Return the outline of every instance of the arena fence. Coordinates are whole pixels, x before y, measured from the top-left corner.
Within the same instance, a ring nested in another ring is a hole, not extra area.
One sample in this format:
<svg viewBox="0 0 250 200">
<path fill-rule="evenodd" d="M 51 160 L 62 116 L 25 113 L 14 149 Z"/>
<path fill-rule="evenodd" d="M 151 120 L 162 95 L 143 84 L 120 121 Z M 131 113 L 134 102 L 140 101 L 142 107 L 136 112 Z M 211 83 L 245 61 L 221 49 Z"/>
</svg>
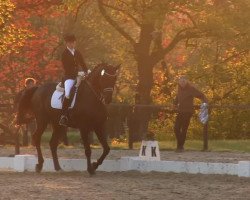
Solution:
<svg viewBox="0 0 250 200">
<path fill-rule="evenodd" d="M 164 106 L 160 105 L 142 105 L 136 104 L 138 105 L 118 104 L 110 104 L 109 107 L 111 111 L 114 110 L 122 110 L 119 112 L 128 116 L 133 112 L 138 115 L 138 118 L 140 118 L 140 122 L 145 123 L 144 130 L 142 131 L 147 132 L 147 121 L 153 119 L 148 116 L 154 113 L 164 112 L 175 115 L 176 111 L 172 109 L 172 105 L 168 105 Z M 247 104 L 243 105 L 223 105 L 225 106 L 219 105 L 209 105 L 208 109 L 209 113 L 209 118 L 208 122 L 203 125 L 203 134 L 202 132 L 203 138 L 203 149 L 204 151 L 208 150 L 209 133 L 208 130 L 209 125 L 209 121 L 213 118 L 212 113 L 213 110 L 226 109 L 242 111 L 243 110 L 250 110 L 250 104 Z M 132 149 L 134 141 L 133 139 L 134 138 L 129 135 L 128 142 L 129 148 Z M 196 111 L 199 111 L 200 107 L 199 105 L 195 105 L 194 107 Z M 126 125 L 129 125 L 128 121 Z M 112 115 L 112 111 L 110 114 Z"/>
<path fill-rule="evenodd" d="M 166 106 L 158 105 L 143 105 L 115 104 L 113 103 L 107 106 L 110 115 L 117 118 L 119 116 L 113 111 L 118 109 L 122 115 L 130 120 L 130 122 L 127 121 L 127 124 L 137 123 L 134 117 L 139 118 L 142 123 L 143 127 L 142 131 L 147 132 L 147 122 L 152 119 L 149 116 L 153 113 L 166 112 L 174 115 L 176 111 L 173 110 L 171 105 L 164 105 Z M 18 133 L 19 129 L 15 129 L 15 131 L 10 130 L 6 124 L 0 124 L 0 131 L 5 132 L 5 134 L 11 135 L 15 146 L 15 153 L 16 155 L 20 153 L 19 135 Z M 209 113 L 211 114 L 213 110 L 225 109 L 238 110 L 250 110 L 250 104 L 246 104 L 244 105 L 209 105 Z M 204 151 L 208 150 L 209 133 L 208 131 L 209 121 L 203 125 L 203 149 Z M 4 112 L 11 113 L 13 109 L 11 104 L 0 104 L 0 112 Z M 131 150 L 133 147 L 134 139 L 130 134 L 128 140 L 128 145 Z M 200 106 L 195 106 L 195 110 L 199 110 Z M 112 121 L 113 124 L 121 122 L 116 121 Z M 212 116 L 208 117 L 211 121 Z M 135 120 L 133 123 L 133 119 Z M 109 130 L 106 131 L 109 132 Z"/>
<path fill-rule="evenodd" d="M 192 174 L 212 174 L 231 175 L 235 175 L 241 177 L 250 177 L 250 161 L 240 161 L 237 163 L 221 163 L 199 162 L 172 161 L 153 161 L 143 160 L 138 157 L 121 157 L 120 159 L 112 160 L 105 160 L 102 165 L 98 169 L 98 171 L 113 172 L 133 171 L 148 172 L 154 171 L 159 172 L 187 173 Z M 14 157 L 0 157 L 0 171 L 5 171 L 5 170 L 18 172 L 22 172 L 29 171 L 34 172 L 37 161 L 37 157 L 33 155 L 17 155 Z M 87 171 L 87 163 L 86 159 L 59 159 L 63 171 Z M 53 165 L 53 160 L 46 158 L 44 161 L 43 171 L 48 172 L 55 172 Z"/>
</svg>

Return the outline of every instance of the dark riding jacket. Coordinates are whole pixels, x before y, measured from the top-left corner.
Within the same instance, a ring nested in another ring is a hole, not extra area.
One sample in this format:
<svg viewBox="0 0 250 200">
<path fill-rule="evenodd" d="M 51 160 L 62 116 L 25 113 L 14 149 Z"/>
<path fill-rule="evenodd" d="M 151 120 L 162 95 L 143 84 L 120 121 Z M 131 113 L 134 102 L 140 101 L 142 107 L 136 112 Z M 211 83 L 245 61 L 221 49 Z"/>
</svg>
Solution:
<svg viewBox="0 0 250 200">
<path fill-rule="evenodd" d="M 72 54 L 68 48 L 66 48 L 62 54 L 62 56 L 61 60 L 63 65 L 64 71 L 64 80 L 71 79 L 76 79 L 78 72 L 79 71 L 83 70 L 86 74 L 88 69 L 85 62 L 81 54 L 78 50 L 75 50 L 74 55 Z"/>
<path fill-rule="evenodd" d="M 205 95 L 200 91 L 194 87 L 190 85 L 187 85 L 187 86 L 183 88 L 179 86 L 177 95 L 173 103 L 174 103 L 174 105 L 178 106 L 178 112 L 185 113 L 193 113 L 194 111 L 194 106 L 193 102 L 194 98 L 197 98 L 207 103 L 208 101 Z"/>
</svg>

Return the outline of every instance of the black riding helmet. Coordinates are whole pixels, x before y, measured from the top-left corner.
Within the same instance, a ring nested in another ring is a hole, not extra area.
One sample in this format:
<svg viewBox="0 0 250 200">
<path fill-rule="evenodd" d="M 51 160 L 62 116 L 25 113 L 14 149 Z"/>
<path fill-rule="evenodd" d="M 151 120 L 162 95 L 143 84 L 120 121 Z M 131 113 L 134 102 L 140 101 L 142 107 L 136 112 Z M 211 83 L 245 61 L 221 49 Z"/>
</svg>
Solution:
<svg viewBox="0 0 250 200">
<path fill-rule="evenodd" d="M 64 40 L 67 42 L 72 42 L 76 41 L 76 38 L 74 34 L 67 34 L 64 36 Z"/>
</svg>

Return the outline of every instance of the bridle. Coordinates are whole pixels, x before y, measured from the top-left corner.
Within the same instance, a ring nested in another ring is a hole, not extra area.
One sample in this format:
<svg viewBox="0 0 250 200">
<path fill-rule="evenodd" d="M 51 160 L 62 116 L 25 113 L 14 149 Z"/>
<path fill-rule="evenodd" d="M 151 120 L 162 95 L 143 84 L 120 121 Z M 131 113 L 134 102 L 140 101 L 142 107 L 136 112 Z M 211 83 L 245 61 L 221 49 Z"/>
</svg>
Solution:
<svg viewBox="0 0 250 200">
<path fill-rule="evenodd" d="M 110 74 L 105 71 L 104 70 L 103 76 L 105 73 L 105 75 L 113 77 L 117 77 L 117 73 L 113 74 Z"/>
<path fill-rule="evenodd" d="M 103 89 L 103 93 L 106 92 L 113 92 L 114 91 L 114 87 L 108 87 Z M 104 71 L 103 75 L 106 75 L 112 77 L 117 77 L 117 73 L 113 74 L 110 74 L 105 71 Z"/>
<path fill-rule="evenodd" d="M 100 91 L 100 95 L 96 92 L 88 80 L 87 81 L 88 75 L 84 80 L 84 81 L 88 86 L 91 90 L 97 99 L 103 104 L 105 104 L 105 102 L 104 93 L 111 92 L 115 91 L 114 90 L 114 87 L 108 87 L 101 90 L 103 91 Z M 102 70 L 101 75 L 102 76 L 106 75 L 112 77 L 117 77 L 117 73 L 113 74 L 108 74 L 110 73 L 105 72 L 105 70 Z"/>
</svg>

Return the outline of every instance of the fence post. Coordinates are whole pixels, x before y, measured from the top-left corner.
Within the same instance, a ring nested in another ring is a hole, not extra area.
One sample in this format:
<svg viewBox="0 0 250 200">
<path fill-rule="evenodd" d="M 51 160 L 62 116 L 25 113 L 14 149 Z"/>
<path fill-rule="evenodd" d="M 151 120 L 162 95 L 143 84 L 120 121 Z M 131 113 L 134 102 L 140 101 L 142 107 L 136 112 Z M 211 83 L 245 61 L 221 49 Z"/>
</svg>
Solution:
<svg viewBox="0 0 250 200">
<path fill-rule="evenodd" d="M 203 132 L 203 151 L 207 151 L 208 149 L 208 121 L 205 125 L 204 123 Z"/>
<path fill-rule="evenodd" d="M 14 136 L 15 138 L 15 155 L 19 155 L 20 153 L 20 147 L 19 138 L 19 134 L 20 126 L 19 126 L 16 131 Z"/>
<path fill-rule="evenodd" d="M 209 118 L 208 121 L 204 124 L 203 129 L 203 151 L 207 151 L 208 149 L 208 128 Z M 211 108 L 208 108 L 209 117 L 210 119 L 211 113 Z"/>
</svg>

